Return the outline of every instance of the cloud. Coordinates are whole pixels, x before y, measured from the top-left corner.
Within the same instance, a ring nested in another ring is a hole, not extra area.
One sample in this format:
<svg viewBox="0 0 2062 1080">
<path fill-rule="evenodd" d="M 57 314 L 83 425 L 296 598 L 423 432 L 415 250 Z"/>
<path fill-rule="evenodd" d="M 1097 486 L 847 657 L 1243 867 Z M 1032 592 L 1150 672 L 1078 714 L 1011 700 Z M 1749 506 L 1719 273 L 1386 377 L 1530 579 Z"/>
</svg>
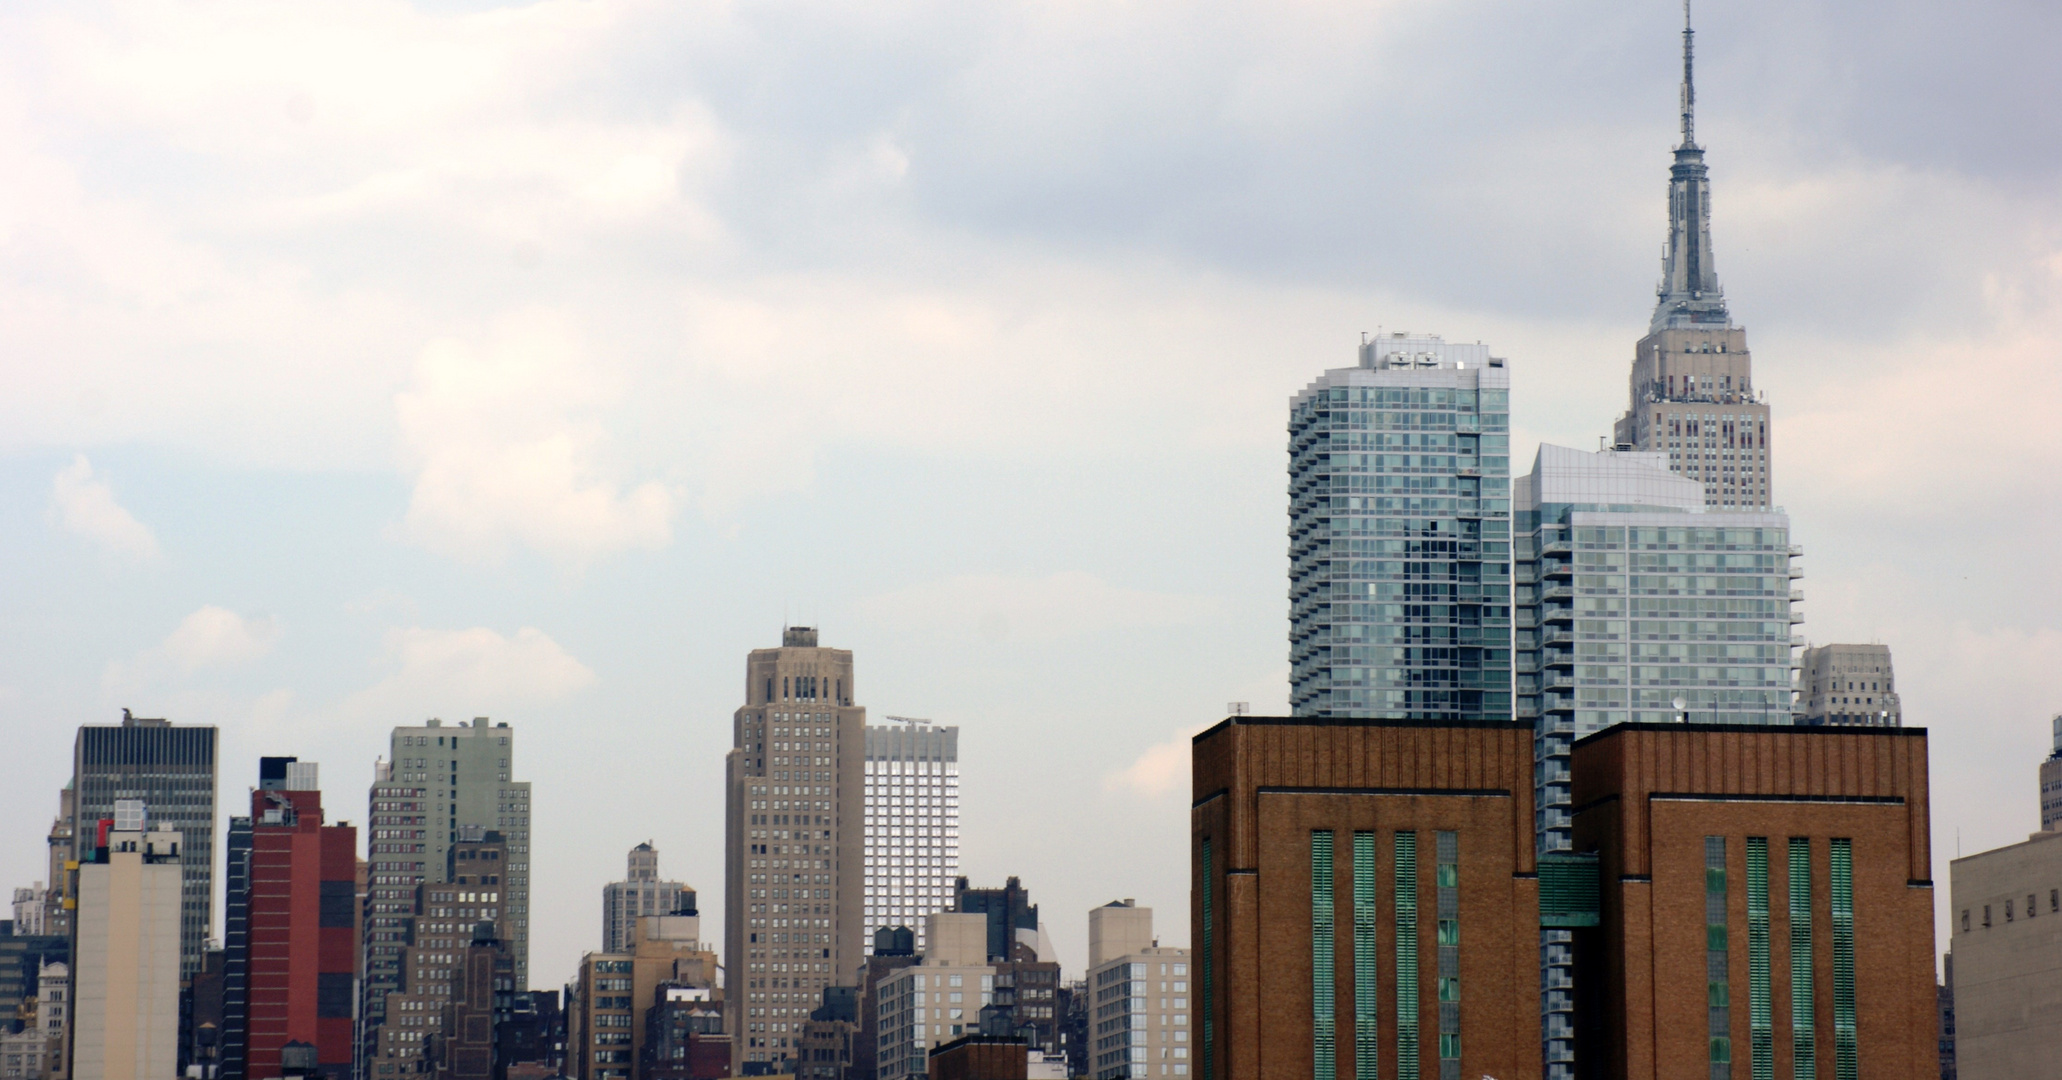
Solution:
<svg viewBox="0 0 2062 1080">
<path fill-rule="evenodd" d="M 395 399 L 405 461 L 414 475 L 414 492 L 398 534 L 431 550 L 470 561 L 497 562 L 517 543 L 573 565 L 631 548 L 659 548 L 670 542 L 675 496 L 653 480 L 626 489 L 612 477 L 609 443 L 601 425 L 580 412 L 608 399 L 604 372 L 581 362 L 579 345 L 563 318 L 542 312 L 501 321 L 485 350 L 450 339 L 424 349 L 412 387 Z"/>
<path fill-rule="evenodd" d="M 53 508 L 59 520 L 67 530 L 90 540 L 111 552 L 138 561 L 154 560 L 159 554 L 158 544 L 151 530 L 118 504 L 108 483 L 96 475 L 86 456 L 79 453 L 72 464 L 58 471 L 52 482 Z"/>
<path fill-rule="evenodd" d="M 1104 777 L 1105 791 L 1124 791 L 1147 799 L 1158 799 L 1186 788 L 1191 779 L 1192 745 L 1191 736 L 1184 735 L 1147 747 L 1131 765 Z"/>
<path fill-rule="evenodd" d="M 395 670 L 379 682 L 346 698 L 338 710 L 346 719 L 389 723 L 414 722 L 431 715 L 468 717 L 506 706 L 539 704 L 559 700 L 590 686 L 596 674 L 539 629 L 524 626 L 511 637 L 481 626 L 463 630 L 438 630 L 417 627 L 392 630 L 386 635 L 383 662 Z"/>
<path fill-rule="evenodd" d="M 203 667 L 235 665 L 259 658 L 270 652 L 279 635 L 277 623 L 268 616 L 260 615 L 247 618 L 224 608 L 208 605 L 187 616 L 158 649 L 182 670 L 189 673 Z"/>
<path fill-rule="evenodd" d="M 1048 640 L 1122 629 L 1184 625 L 1203 620 L 1220 608 L 1212 597 L 1146 591 L 1114 585 L 1091 574 L 1069 571 L 1040 576 L 964 575 L 929 582 L 860 600 L 860 613 L 899 631 L 931 631 L 959 635 L 972 631 L 994 642 L 1013 637 Z"/>
</svg>

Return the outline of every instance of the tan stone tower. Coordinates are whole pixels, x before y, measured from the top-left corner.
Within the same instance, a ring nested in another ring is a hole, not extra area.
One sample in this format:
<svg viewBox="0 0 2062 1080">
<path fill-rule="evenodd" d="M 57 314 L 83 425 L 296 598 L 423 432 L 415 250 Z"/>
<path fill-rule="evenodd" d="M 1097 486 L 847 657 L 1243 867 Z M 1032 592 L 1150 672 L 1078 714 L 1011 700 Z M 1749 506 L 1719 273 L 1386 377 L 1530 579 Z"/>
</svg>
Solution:
<svg viewBox="0 0 2062 1080">
<path fill-rule="evenodd" d="M 1630 409 L 1615 424 L 1615 443 L 1625 448 L 1668 452 L 1671 470 L 1704 483 L 1707 506 L 1719 509 L 1757 509 L 1772 506 L 1769 407 L 1754 385 L 1744 329 L 1731 323 L 1712 257 L 1709 180 L 1702 149 L 1694 141 L 1693 31 L 1684 26 L 1684 73 L 1681 94 L 1682 143 L 1675 149 L 1670 184 L 1670 230 L 1656 308 L 1647 334 L 1638 344 L 1630 381 Z"/>
<path fill-rule="evenodd" d="M 818 647 L 816 628 L 788 627 L 780 648 L 752 650 L 747 662 L 747 703 L 734 714 L 734 748 L 726 759 L 727 829 L 725 906 L 726 1026 L 732 1037 L 732 1075 L 743 1075 L 745 1063 L 795 1060 L 808 1013 L 820 1003 L 823 986 L 851 982 L 862 959 L 864 709 L 855 706 L 852 652 Z"/>
</svg>

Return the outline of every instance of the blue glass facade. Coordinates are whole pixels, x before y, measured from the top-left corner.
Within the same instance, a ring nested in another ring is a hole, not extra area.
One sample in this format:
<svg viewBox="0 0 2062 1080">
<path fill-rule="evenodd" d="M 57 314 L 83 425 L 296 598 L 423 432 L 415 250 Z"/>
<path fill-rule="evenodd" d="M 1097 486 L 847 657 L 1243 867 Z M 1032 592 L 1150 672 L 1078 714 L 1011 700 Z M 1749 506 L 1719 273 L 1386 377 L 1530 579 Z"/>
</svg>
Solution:
<svg viewBox="0 0 2062 1080">
<path fill-rule="evenodd" d="M 1362 344 L 1359 366 L 1328 371 L 1293 399 L 1289 424 L 1292 711 L 1298 716 L 1345 716 L 1419 720 L 1512 719 L 1509 372 L 1485 347 L 1395 334 Z"/>
</svg>

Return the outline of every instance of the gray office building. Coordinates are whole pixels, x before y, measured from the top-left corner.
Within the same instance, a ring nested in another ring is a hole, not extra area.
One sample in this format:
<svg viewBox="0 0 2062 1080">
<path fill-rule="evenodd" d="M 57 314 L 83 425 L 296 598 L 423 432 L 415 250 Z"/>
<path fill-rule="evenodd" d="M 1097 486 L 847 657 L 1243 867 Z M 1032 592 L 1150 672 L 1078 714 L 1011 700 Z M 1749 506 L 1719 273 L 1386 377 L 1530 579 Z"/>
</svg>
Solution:
<svg viewBox="0 0 2062 1080">
<path fill-rule="evenodd" d="M 884 927 L 916 927 L 918 950 L 924 947 L 925 916 L 952 907 L 959 864 L 959 798 L 958 727 L 905 719 L 894 725 L 865 727 L 865 891 L 863 931 L 869 954 L 875 932 Z"/>
<path fill-rule="evenodd" d="M 75 860 L 96 841 L 98 820 L 114 818 L 116 800 L 139 800 L 147 806 L 153 828 L 179 830 L 182 871 L 181 940 L 181 977 L 186 978 L 200 972 L 212 926 L 213 840 L 216 828 L 217 754 L 218 731 L 214 726 L 174 725 L 166 720 L 136 717 L 125 708 L 121 725 L 82 725 L 75 739 L 71 833 Z"/>
<path fill-rule="evenodd" d="M 1888 645 L 1872 644 L 1831 644 L 1807 647 L 1803 652 L 1798 690 L 1799 722 L 1811 726 L 1902 726 L 1901 701 L 1896 691 L 1891 654 Z"/>
<path fill-rule="evenodd" d="M 1436 720 L 1508 720 L 1512 716 L 1509 454 L 1509 370 L 1485 346 L 1396 333 L 1362 343 L 1357 366 L 1327 371 L 1292 400 L 1289 425 L 1291 706 L 1296 715 Z"/>
</svg>

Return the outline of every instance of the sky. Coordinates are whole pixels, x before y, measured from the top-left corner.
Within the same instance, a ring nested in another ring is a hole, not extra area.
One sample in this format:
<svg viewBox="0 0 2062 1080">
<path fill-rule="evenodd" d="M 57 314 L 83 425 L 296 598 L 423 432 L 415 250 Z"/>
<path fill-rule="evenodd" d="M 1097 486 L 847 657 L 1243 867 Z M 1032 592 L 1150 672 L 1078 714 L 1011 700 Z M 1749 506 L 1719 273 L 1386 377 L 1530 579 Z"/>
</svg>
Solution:
<svg viewBox="0 0 2062 1080">
<path fill-rule="evenodd" d="M 1121 896 L 1154 907 L 1163 942 L 1187 940 L 1187 739 L 1239 701 L 1286 710 L 1286 400 L 1325 368 L 1352 365 L 1360 333 L 1399 329 L 1485 343 L 1510 360 L 1519 471 L 1539 441 L 1589 448 L 1626 405 L 1629 364 L 1653 306 L 1676 126 L 1680 9 L 1668 2 L 993 0 L 544 0 L 535 4 L 23 0 L 0 9 L 0 721 L 11 766 L 0 797 L 0 888 L 36 880 L 76 727 L 140 714 L 220 726 L 224 816 L 246 798 L 260 754 L 317 760 L 332 817 L 363 823 L 364 792 L 393 725 L 487 716 L 516 730 L 516 776 L 534 783 L 533 985 L 556 987 L 601 940 L 600 891 L 640 840 L 658 845 L 662 872 L 705 893 L 705 937 L 721 940 L 721 767 L 748 653 L 796 622 L 855 654 L 859 705 L 961 726 L 963 871 L 979 885 L 1021 876 L 1070 971 L 1084 963 L 1087 909 Z M 2056 137 L 2062 7 L 2025 0 L 1713 0 L 1698 9 L 1698 132 L 1712 171 L 1716 265 L 1774 411 L 1773 486 L 1803 548 L 1810 639 L 1891 645 L 1908 723 L 1931 729 L 1935 879 L 1945 908 L 1948 858 L 2019 840 L 2038 827 L 2035 769 L 2062 701 L 2062 573 L 2062 138 Z"/>
</svg>

